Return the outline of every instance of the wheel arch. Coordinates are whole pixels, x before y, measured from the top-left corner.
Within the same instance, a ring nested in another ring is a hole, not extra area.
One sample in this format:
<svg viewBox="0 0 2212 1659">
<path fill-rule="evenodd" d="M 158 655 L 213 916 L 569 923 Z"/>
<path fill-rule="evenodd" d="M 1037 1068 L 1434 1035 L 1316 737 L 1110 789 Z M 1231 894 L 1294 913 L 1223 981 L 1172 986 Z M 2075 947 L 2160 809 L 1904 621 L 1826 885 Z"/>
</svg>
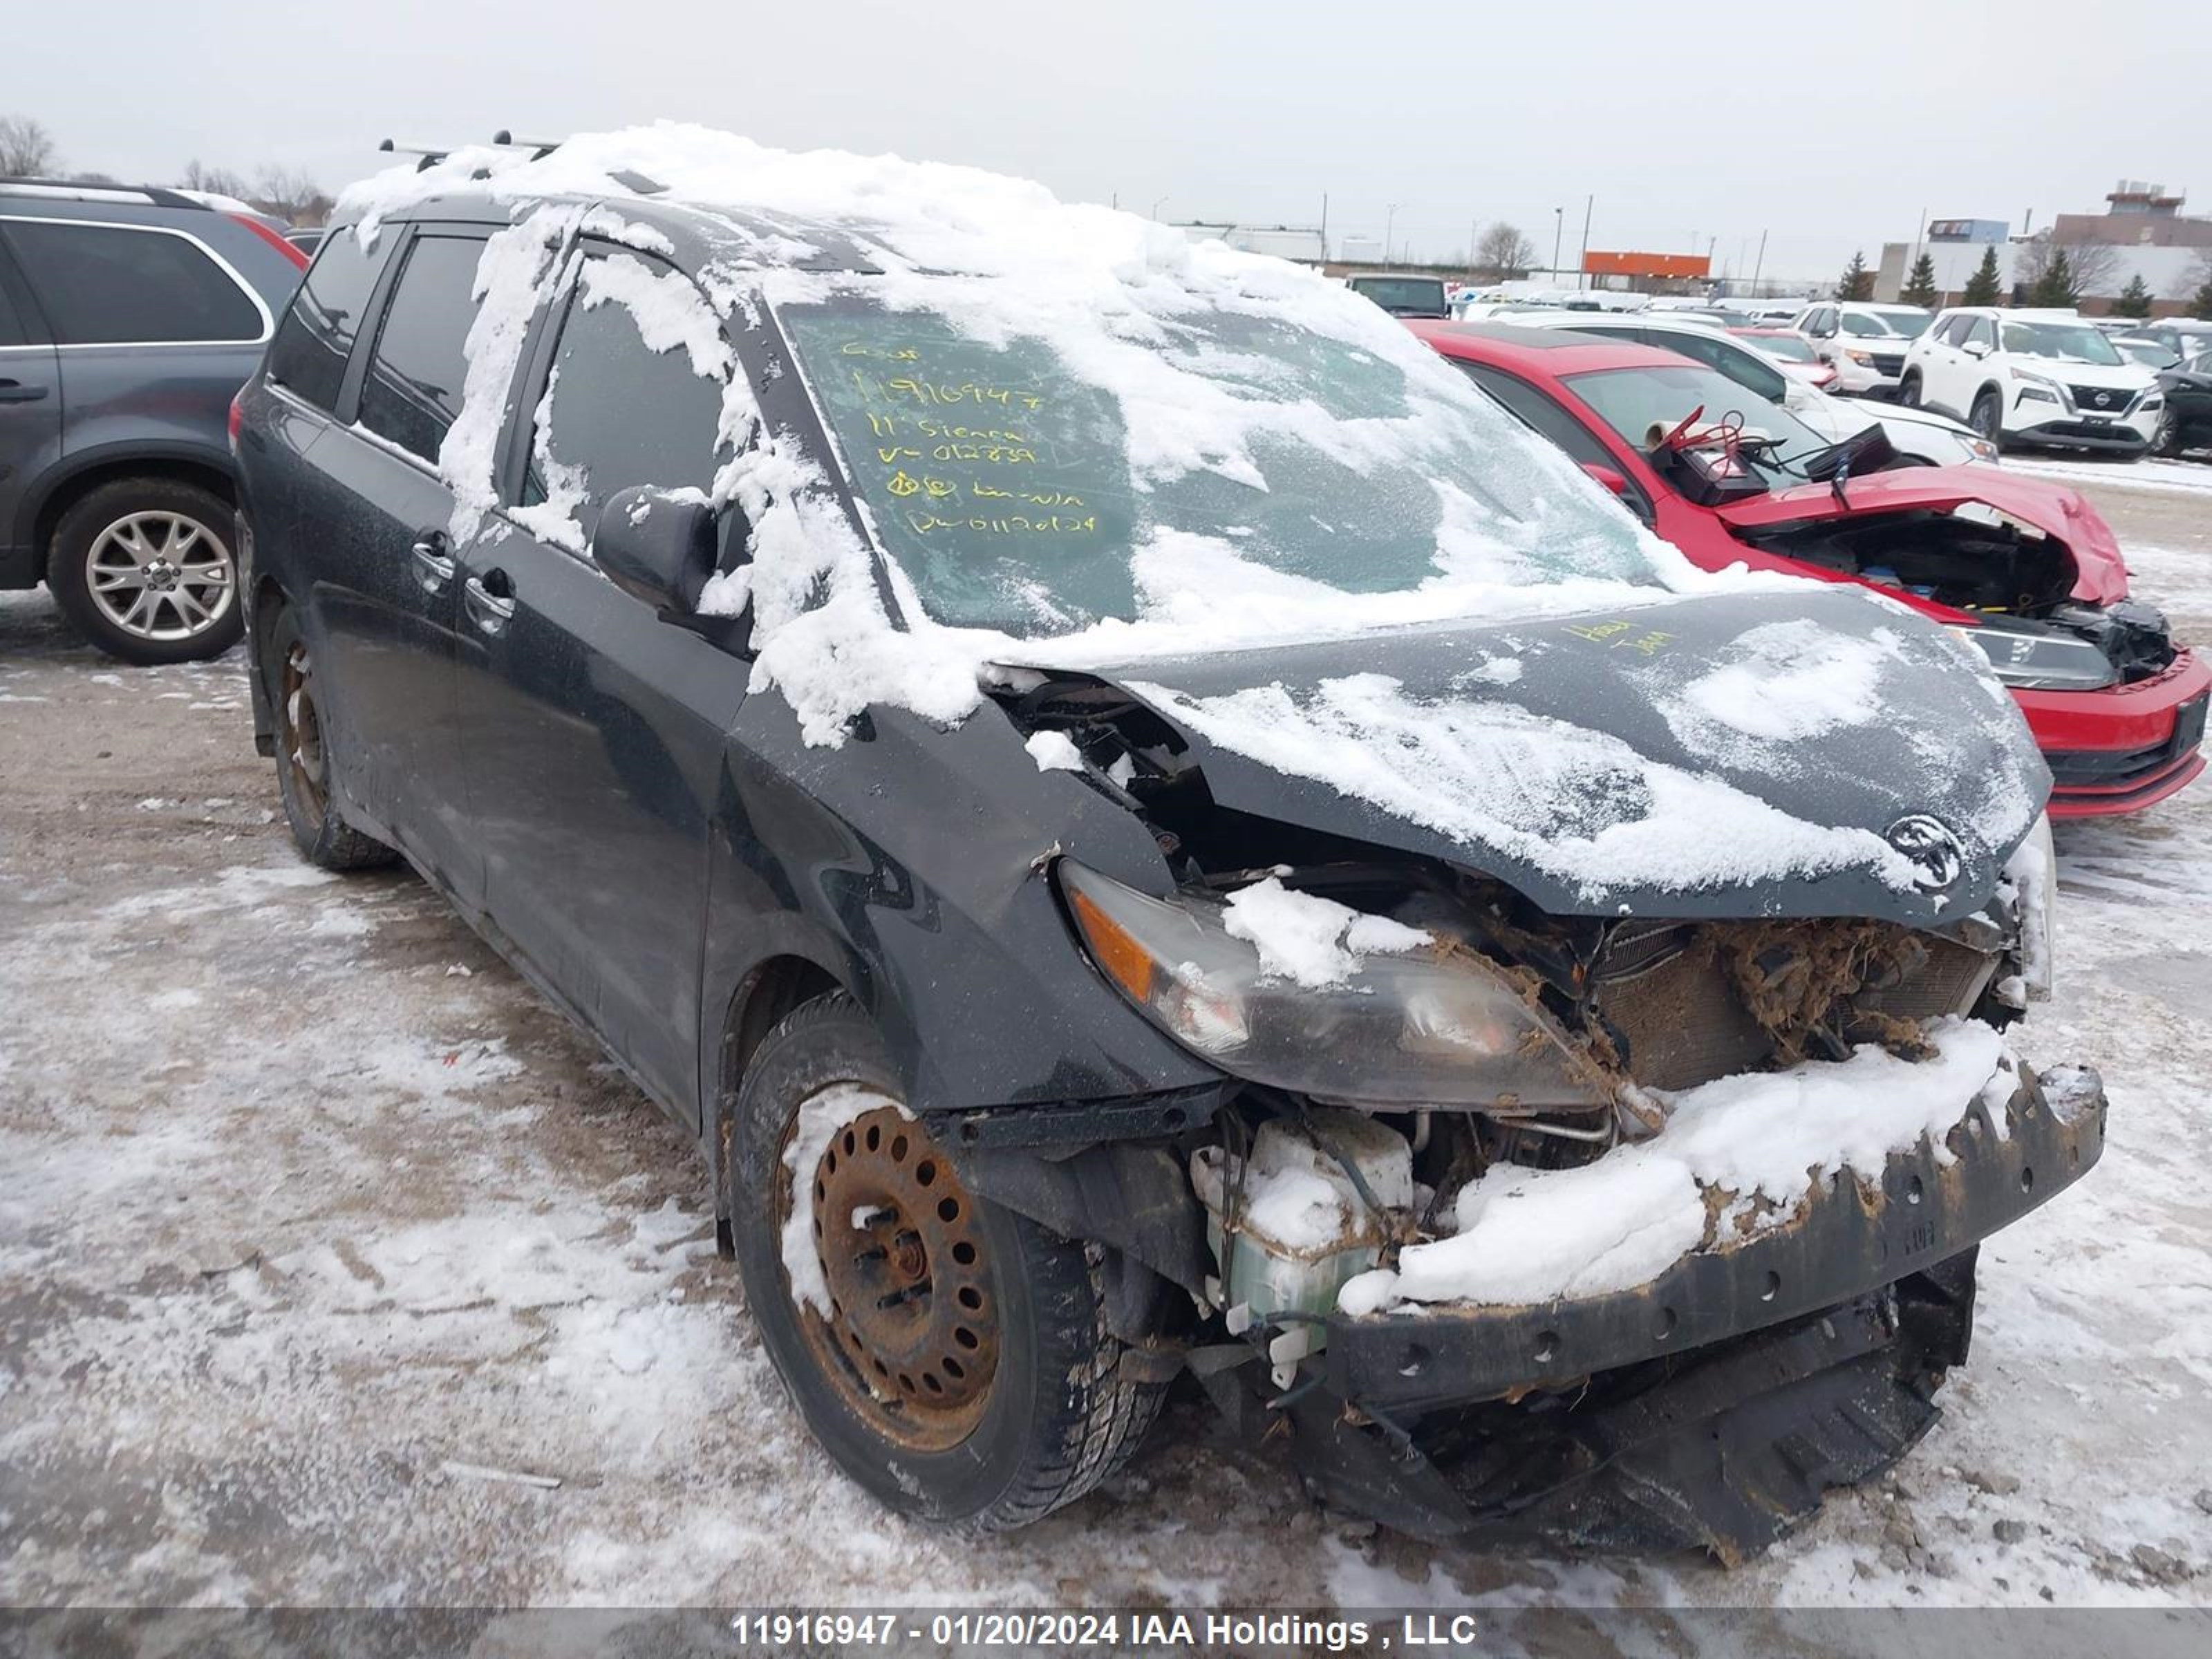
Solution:
<svg viewBox="0 0 2212 1659">
<path fill-rule="evenodd" d="M 134 477 L 157 477 L 208 489 L 234 507 L 238 501 L 235 477 L 227 457 L 191 445 L 179 444 L 101 447 L 71 456 L 51 472 L 21 508 L 30 534 L 26 538 L 35 550 L 38 575 L 44 580 L 53 534 L 64 514 L 88 495 L 107 483 Z"/>
<path fill-rule="evenodd" d="M 760 1046 L 776 1024 L 795 1009 L 819 996 L 852 988 L 843 977 L 815 956 L 786 945 L 746 969 L 722 1005 L 721 1020 L 713 1038 L 704 1139 L 715 1213 L 718 1247 L 726 1257 L 732 1253 L 730 1199 L 723 1173 L 730 1165 L 735 1103 L 746 1072 Z"/>
</svg>

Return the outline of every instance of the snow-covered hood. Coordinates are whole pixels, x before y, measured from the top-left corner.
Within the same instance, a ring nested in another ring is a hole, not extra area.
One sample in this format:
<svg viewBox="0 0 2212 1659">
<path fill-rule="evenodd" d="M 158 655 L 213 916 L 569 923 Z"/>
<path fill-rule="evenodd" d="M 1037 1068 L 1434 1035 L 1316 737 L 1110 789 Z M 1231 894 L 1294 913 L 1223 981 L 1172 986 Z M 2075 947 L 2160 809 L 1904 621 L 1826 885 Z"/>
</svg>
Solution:
<svg viewBox="0 0 2212 1659">
<path fill-rule="evenodd" d="M 1095 668 L 1176 727 L 1218 805 L 1472 868 L 1500 878 L 1553 914 L 1725 916 L 1866 915 L 1924 926 L 1972 913 L 1991 896 L 2004 858 L 2035 823 L 2051 781 L 2015 707 L 1966 647 L 1871 592 L 1805 588 L 1677 600 L 1605 613 L 1496 625 L 1456 623 L 1320 641 Z"/>
<path fill-rule="evenodd" d="M 1948 513 L 1975 501 L 2037 528 L 2062 544 L 2072 556 L 2075 576 L 2071 596 L 2091 603 L 2109 604 L 2128 597 L 2128 573 L 2119 545 L 2108 523 L 2078 489 L 2053 482 L 1990 467 L 1906 467 L 1847 480 L 1842 500 L 1827 483 L 1808 483 L 1725 503 L 1713 511 L 1736 529 L 1766 529 L 1864 514 L 1922 509 Z"/>
</svg>

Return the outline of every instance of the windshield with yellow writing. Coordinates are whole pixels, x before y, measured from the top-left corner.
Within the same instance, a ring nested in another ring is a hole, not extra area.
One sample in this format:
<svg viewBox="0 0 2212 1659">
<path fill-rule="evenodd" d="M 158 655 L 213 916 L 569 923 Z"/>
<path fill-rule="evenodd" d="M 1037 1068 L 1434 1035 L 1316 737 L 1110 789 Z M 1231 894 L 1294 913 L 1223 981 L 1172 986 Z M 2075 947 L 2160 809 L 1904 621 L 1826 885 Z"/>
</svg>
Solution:
<svg viewBox="0 0 2212 1659">
<path fill-rule="evenodd" d="M 1248 469 L 1195 465 L 1136 479 L 1122 403 L 1109 388 L 1072 370 L 1045 339 L 1026 336 L 985 344 L 928 313 L 885 311 L 862 294 L 778 311 L 875 531 L 934 619 L 1035 637 L 1139 614 L 1134 552 L 1169 532 L 1210 538 L 1247 562 L 1352 592 L 1401 592 L 1438 576 L 1455 525 L 1488 525 L 1517 543 L 1550 544 L 1559 562 L 1547 570 L 1540 545 L 1533 580 L 1585 574 L 1651 580 L 1632 528 L 1604 503 L 1536 501 L 1544 487 L 1514 465 L 1522 435 L 1478 404 L 1462 433 L 1409 399 L 1406 373 L 1372 352 L 1262 314 L 1204 311 L 1177 319 L 1152 349 L 1178 374 L 1200 377 L 1231 412 L 1255 411 L 1239 435 Z M 1536 520 L 1570 535 L 1535 536 Z"/>
</svg>

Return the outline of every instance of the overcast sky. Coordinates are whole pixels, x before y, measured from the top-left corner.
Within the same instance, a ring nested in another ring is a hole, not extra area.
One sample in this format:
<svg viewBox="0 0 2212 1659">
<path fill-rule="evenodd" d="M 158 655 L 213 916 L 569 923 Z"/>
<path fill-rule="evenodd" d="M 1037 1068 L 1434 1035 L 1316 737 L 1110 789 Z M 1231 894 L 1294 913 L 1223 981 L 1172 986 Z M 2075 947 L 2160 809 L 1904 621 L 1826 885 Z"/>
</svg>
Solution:
<svg viewBox="0 0 2212 1659">
<path fill-rule="evenodd" d="M 1559 207 L 1570 264 L 1594 193 L 1593 247 L 1712 252 L 1746 275 L 1766 229 L 1765 274 L 1831 278 L 1853 250 L 1914 237 L 1922 214 L 2045 222 L 2057 210 L 2094 210 L 2122 175 L 2203 189 L 2192 209 L 2212 213 L 2212 6 L 2185 3 L 1758 3 L 1618 4 L 1607 0 L 1473 3 L 1171 0 L 809 0 L 769 6 L 738 0 L 88 0 L 73 7 L 24 3 L 8 9 L 0 109 L 45 122 L 70 168 L 167 182 L 189 158 L 248 173 L 269 162 L 304 167 L 331 186 L 375 168 L 377 140 L 479 141 L 500 126 L 539 137 L 665 118 L 703 121 L 788 148 L 828 146 L 974 164 L 1039 178 L 1060 194 L 1180 217 L 1315 223 L 1326 191 L 1332 232 L 1381 237 L 1393 202 L 1398 240 L 1438 258 L 1466 246 L 1471 221 L 1511 220 L 1549 257 Z"/>
</svg>

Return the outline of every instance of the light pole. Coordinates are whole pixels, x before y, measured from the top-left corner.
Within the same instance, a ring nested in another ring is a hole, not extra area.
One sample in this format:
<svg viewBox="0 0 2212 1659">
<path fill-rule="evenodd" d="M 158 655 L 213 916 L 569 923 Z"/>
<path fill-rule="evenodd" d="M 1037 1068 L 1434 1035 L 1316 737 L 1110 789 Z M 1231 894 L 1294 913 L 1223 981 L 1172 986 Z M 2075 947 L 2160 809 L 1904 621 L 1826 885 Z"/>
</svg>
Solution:
<svg viewBox="0 0 2212 1659">
<path fill-rule="evenodd" d="M 1167 195 L 1163 195 L 1152 204 L 1150 217 L 1155 221 L 1158 219 L 1160 207 L 1170 198 Z"/>
<path fill-rule="evenodd" d="M 1387 205 L 1386 220 L 1386 230 L 1383 252 L 1383 264 L 1387 270 L 1392 265 L 1392 243 L 1395 216 L 1401 204 L 1394 203 Z"/>
<path fill-rule="evenodd" d="M 1556 284 L 1558 276 L 1562 240 L 1563 236 L 1564 207 L 1555 207 L 1555 235 L 1554 253 L 1551 273 Z"/>
</svg>

